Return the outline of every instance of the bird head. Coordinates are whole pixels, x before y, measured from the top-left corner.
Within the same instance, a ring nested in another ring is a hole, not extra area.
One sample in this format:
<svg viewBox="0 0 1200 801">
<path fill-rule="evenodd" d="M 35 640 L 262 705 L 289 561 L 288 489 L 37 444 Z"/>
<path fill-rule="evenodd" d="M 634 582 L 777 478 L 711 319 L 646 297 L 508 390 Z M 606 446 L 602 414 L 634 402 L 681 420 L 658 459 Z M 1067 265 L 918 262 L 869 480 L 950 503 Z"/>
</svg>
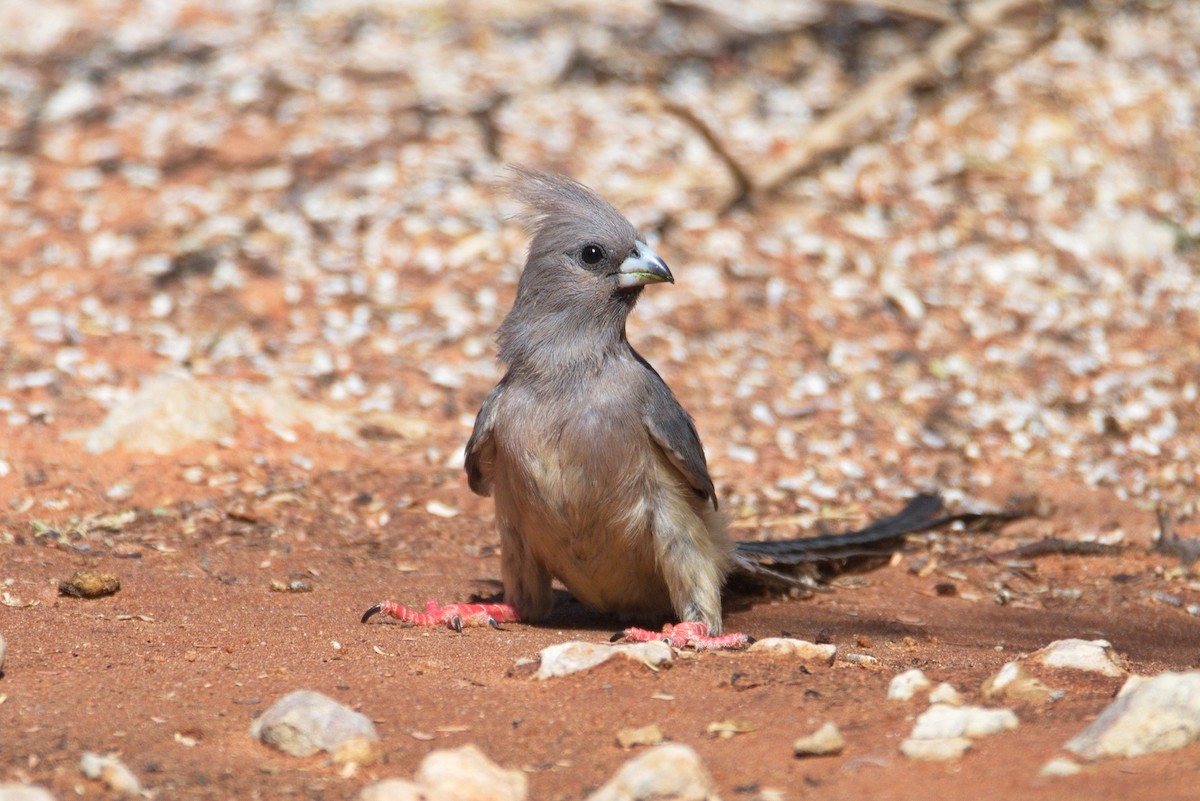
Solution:
<svg viewBox="0 0 1200 801">
<path fill-rule="evenodd" d="M 642 238 L 623 215 L 588 188 L 572 179 L 514 167 L 508 189 L 527 207 L 522 218 L 531 234 L 529 253 L 512 310 L 500 330 L 501 357 L 507 362 L 521 346 L 537 344 L 542 348 L 569 347 L 582 337 L 597 347 L 608 341 L 624 341 L 624 322 L 645 285 L 675 281 L 666 264 Z"/>
</svg>

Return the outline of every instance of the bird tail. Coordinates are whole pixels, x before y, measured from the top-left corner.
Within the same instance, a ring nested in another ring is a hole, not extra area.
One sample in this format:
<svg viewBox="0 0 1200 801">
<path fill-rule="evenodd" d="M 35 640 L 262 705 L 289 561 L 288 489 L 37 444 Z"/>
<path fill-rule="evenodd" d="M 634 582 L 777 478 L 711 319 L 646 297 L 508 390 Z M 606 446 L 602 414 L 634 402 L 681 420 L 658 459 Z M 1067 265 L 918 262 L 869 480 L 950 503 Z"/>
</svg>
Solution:
<svg viewBox="0 0 1200 801">
<path fill-rule="evenodd" d="M 936 494 L 921 494 L 912 499 L 901 511 L 872 523 L 861 529 L 844 533 L 777 541 L 735 542 L 735 571 L 754 583 L 783 584 L 813 589 L 818 577 L 842 571 L 850 567 L 885 559 L 902 548 L 908 535 L 936 529 L 958 522 L 978 526 L 1002 524 L 1027 515 L 1026 509 L 994 513 L 971 512 L 945 515 L 942 498 Z"/>
</svg>

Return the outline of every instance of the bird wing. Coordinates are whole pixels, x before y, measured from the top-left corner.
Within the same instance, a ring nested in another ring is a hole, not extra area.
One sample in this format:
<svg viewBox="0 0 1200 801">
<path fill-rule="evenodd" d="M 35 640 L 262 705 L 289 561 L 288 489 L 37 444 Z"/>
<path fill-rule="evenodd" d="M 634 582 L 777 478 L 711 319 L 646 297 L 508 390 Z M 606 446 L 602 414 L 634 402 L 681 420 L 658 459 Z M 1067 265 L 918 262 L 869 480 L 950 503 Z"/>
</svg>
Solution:
<svg viewBox="0 0 1200 801">
<path fill-rule="evenodd" d="M 650 393 L 643 417 L 644 423 L 653 441 L 661 448 L 668 460 L 701 498 L 712 503 L 714 511 L 718 508 L 714 485 L 708 471 L 705 455 L 693 421 L 655 370 L 639 356 L 639 361 L 647 368 L 650 378 Z"/>
<path fill-rule="evenodd" d="M 472 434 L 466 446 L 465 455 L 465 468 L 470 488 L 476 494 L 485 497 L 490 496 L 492 488 L 492 470 L 496 453 L 496 446 L 494 438 L 494 429 L 499 401 L 505 389 L 505 383 L 503 379 L 486 397 L 476 417 Z"/>
</svg>

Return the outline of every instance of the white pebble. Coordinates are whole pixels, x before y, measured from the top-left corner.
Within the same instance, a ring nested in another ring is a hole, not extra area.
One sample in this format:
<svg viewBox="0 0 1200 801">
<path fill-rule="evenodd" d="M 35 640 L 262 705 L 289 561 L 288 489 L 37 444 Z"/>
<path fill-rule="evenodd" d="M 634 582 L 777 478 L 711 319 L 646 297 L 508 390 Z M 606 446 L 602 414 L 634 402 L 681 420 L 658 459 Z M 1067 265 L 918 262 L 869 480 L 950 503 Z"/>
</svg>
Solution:
<svg viewBox="0 0 1200 801">
<path fill-rule="evenodd" d="M 749 653 L 758 653 L 807 661 L 820 662 L 829 665 L 833 664 L 837 651 L 836 645 L 830 644 L 817 644 L 799 639 L 789 638 L 770 637 L 757 640 L 747 649 Z"/>
<path fill-rule="evenodd" d="M 681 801 L 703 801 L 713 797 L 712 781 L 695 751 L 688 746 L 680 744 L 665 744 L 651 749 L 625 763 L 611 780 L 587 798 L 587 801 L 650 801 L 660 799 L 677 799 Z"/>
<path fill-rule="evenodd" d="M 132 796 L 140 794 L 142 789 L 139 780 L 126 765 L 114 756 L 110 755 L 102 755 L 92 752 L 85 752 L 81 757 L 79 765 L 81 771 L 87 778 L 100 781 L 115 793 Z"/>
<path fill-rule="evenodd" d="M 961 758 L 971 747 L 971 740 L 964 737 L 951 737 L 935 739 L 920 739 L 910 738 L 901 742 L 900 749 L 902 754 L 911 759 L 929 761 L 947 761 Z"/>
<path fill-rule="evenodd" d="M 945 704 L 953 706 L 960 706 L 963 702 L 963 698 L 956 688 L 948 683 L 943 682 L 938 685 L 930 692 L 928 700 L 932 704 Z"/>
<path fill-rule="evenodd" d="M 1066 744 L 1067 749 L 1086 759 L 1120 756 L 1132 757 L 1154 752 L 1181 749 L 1200 738 L 1200 670 L 1182 673 L 1166 672 L 1149 679 L 1135 676 L 1130 678 L 1117 697 L 1087 729 Z"/>
<path fill-rule="evenodd" d="M 920 669 L 914 668 L 894 676 L 889 684 L 887 695 L 887 700 L 906 701 L 914 697 L 917 692 L 930 686 L 931 682 Z"/>
<path fill-rule="evenodd" d="M 533 677 L 540 680 L 564 676 L 590 669 L 617 656 L 628 658 L 652 666 L 672 663 L 675 654 L 668 644 L 660 640 L 653 640 L 648 642 L 608 644 L 572 641 L 549 646 L 540 652 L 540 665 Z"/>
<path fill-rule="evenodd" d="M 1076 762 L 1067 758 L 1061 757 L 1056 757 L 1045 763 L 1038 771 L 1038 776 L 1049 777 L 1063 777 L 1075 775 L 1082 771 L 1082 766 Z"/>
<path fill-rule="evenodd" d="M 970 706 L 954 706 L 939 704 L 931 707 L 919 716 L 910 735 L 912 739 L 940 739 L 962 737 L 981 737 L 1016 728 L 1019 722 L 1014 712 L 1008 709 L 992 709 Z"/>
<path fill-rule="evenodd" d="M 834 755 L 841 753 L 845 746 L 845 739 L 836 725 L 828 721 L 813 733 L 795 740 L 793 744 L 793 753 L 797 756 L 811 756 Z"/>
<path fill-rule="evenodd" d="M 1120 677 L 1126 675 L 1124 668 L 1117 662 L 1110 643 L 1104 640 L 1065 639 L 1053 642 L 1027 657 L 1027 661 L 1053 668 L 1068 668 L 1113 677 Z"/>
</svg>

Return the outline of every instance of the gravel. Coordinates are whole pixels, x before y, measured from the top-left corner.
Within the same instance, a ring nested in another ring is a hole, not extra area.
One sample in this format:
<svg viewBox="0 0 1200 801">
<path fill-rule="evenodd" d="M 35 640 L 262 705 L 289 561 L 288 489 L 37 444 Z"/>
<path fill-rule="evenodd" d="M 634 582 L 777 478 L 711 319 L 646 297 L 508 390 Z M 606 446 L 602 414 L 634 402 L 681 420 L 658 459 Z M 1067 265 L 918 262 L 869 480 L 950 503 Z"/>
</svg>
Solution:
<svg viewBox="0 0 1200 801">
<path fill-rule="evenodd" d="M 803 138 L 808 123 L 853 94 L 857 77 L 811 27 L 818 5 L 730 19 L 716 4 L 497 4 L 416 14 L 383 3 L 368 16 L 318 1 L 289 5 L 214 3 L 201 26 L 188 24 L 173 5 L 145 15 L 118 4 L 102 12 L 68 4 L 7 3 L 0 52 L 0 193 L 8 266 L 0 288 L 0 343 L 22 355 L 0 375 L 4 426 L 19 430 L 81 404 L 118 410 L 138 382 L 183 365 L 200 378 L 292 382 L 327 405 L 389 410 L 470 409 L 498 376 L 488 340 L 513 293 L 524 241 L 494 183 L 509 161 L 553 166 L 593 184 L 631 215 L 680 276 L 677 287 L 646 295 L 632 335 L 699 417 L 720 489 L 736 514 L 807 509 L 817 502 L 884 507 L 933 481 L 984 494 L 1006 466 L 1045 459 L 1047 473 L 1110 497 L 1194 511 L 1199 470 L 1195 359 L 1200 173 L 1196 63 L 1189 33 L 1200 23 L 1195 3 L 1168 4 L 1153 14 L 1063 12 L 1050 42 L 1000 69 L 982 59 L 959 66 L 971 79 L 932 105 L 902 99 L 874 136 L 753 206 L 724 211 L 750 177 Z M 886 28 L 863 35 L 862 63 L 876 70 L 918 45 L 907 31 Z M 435 422 L 441 438 L 462 438 L 454 418 Z M 725 326 L 725 307 L 752 312 Z M 739 46 L 717 71 L 709 57 Z"/>
</svg>

